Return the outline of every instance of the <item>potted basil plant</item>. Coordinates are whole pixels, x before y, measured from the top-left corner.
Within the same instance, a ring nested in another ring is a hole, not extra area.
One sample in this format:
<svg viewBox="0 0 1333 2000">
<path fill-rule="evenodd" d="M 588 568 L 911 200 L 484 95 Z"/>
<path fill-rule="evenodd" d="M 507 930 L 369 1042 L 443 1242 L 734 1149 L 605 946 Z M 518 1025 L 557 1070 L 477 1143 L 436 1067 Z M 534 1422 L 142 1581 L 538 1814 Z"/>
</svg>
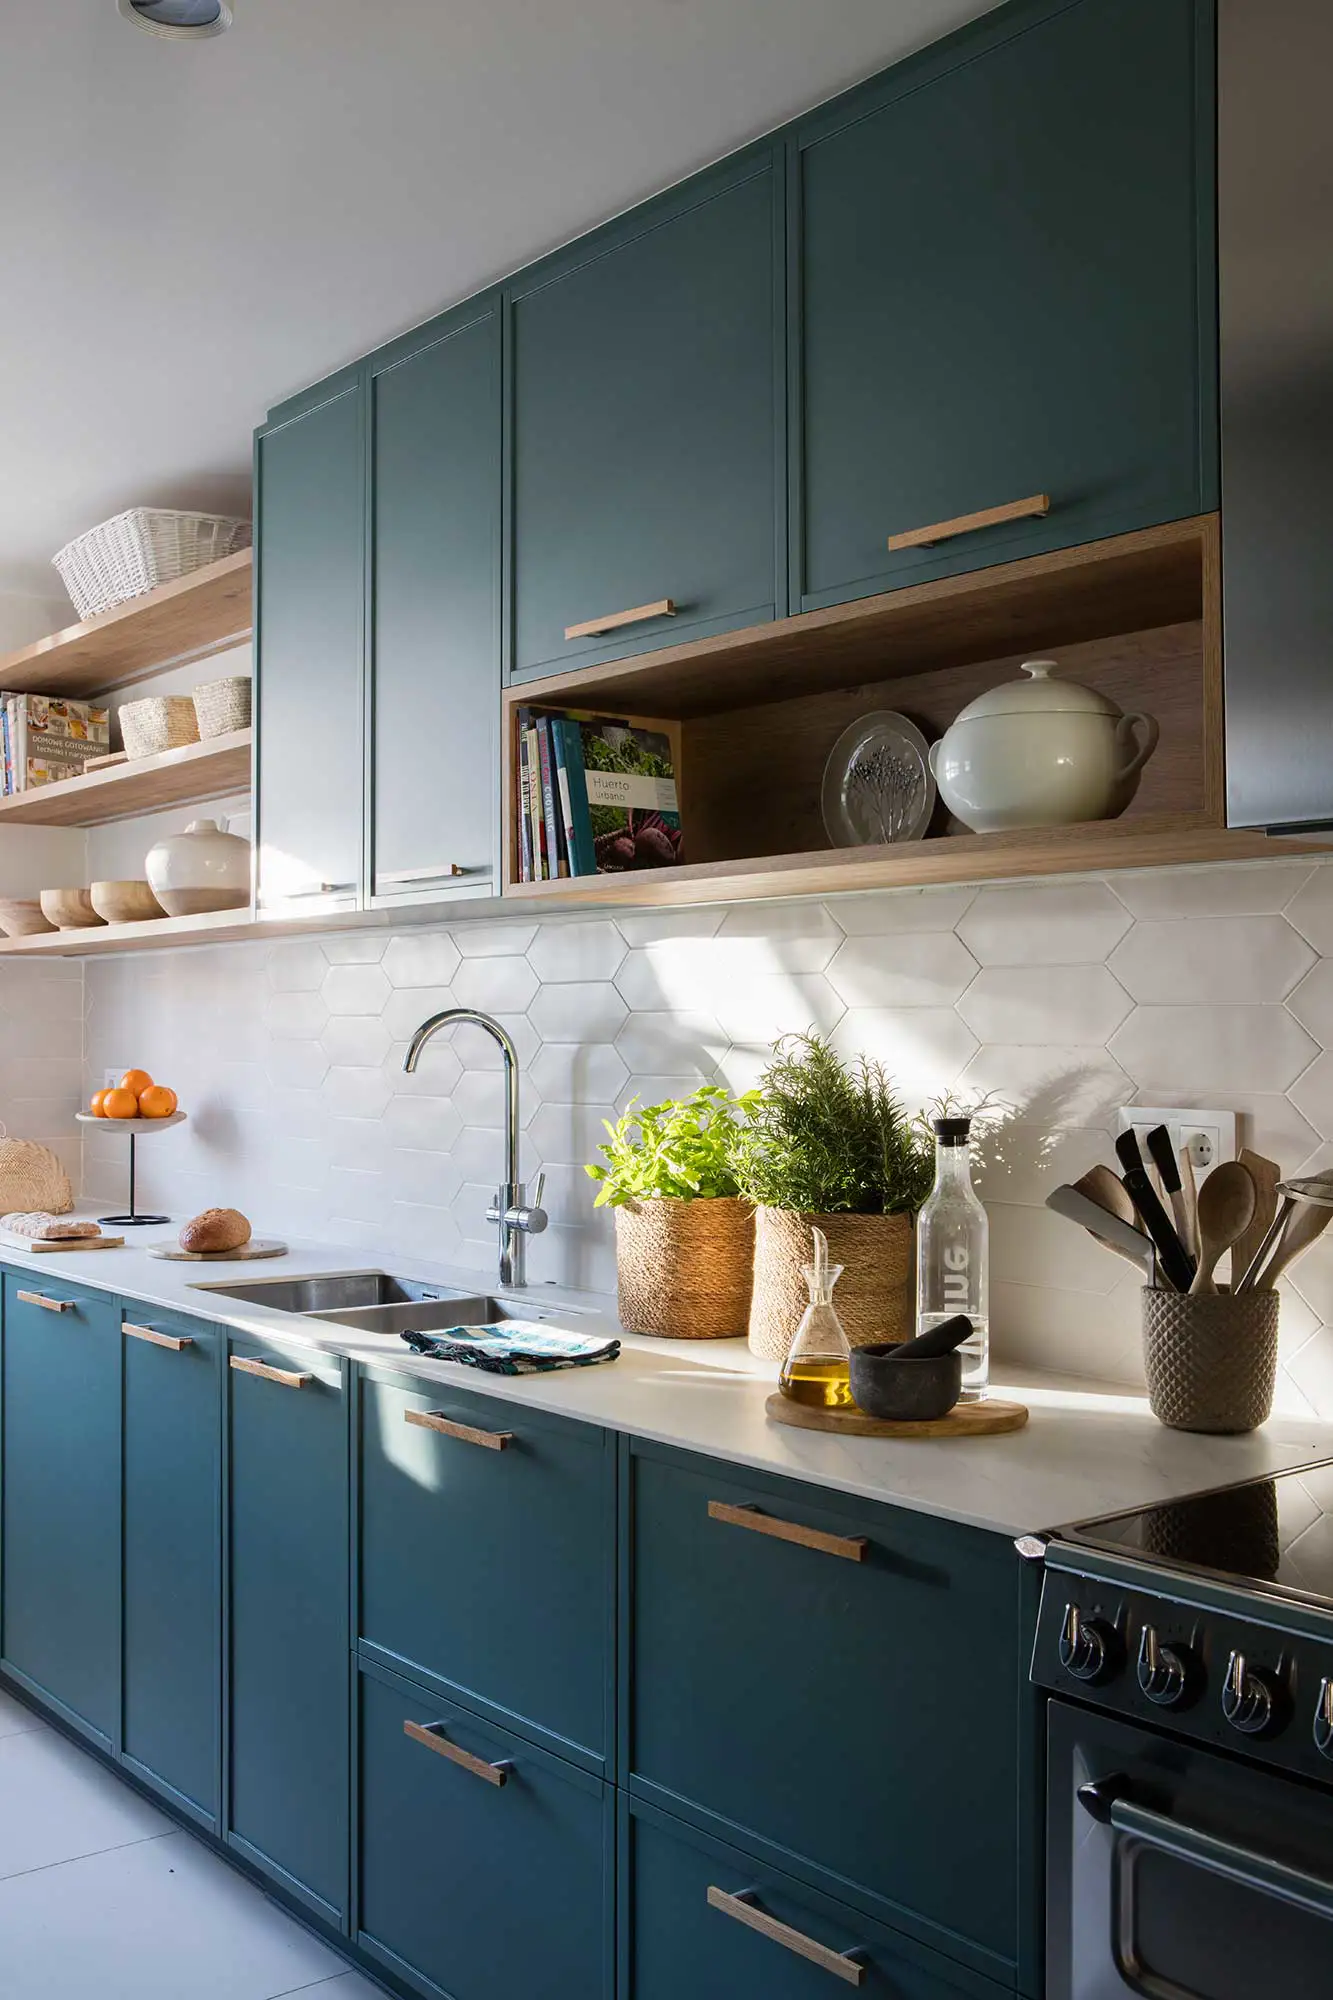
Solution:
<svg viewBox="0 0 1333 2000">
<path fill-rule="evenodd" d="M 640 1107 L 636 1098 L 618 1121 L 604 1121 L 609 1140 L 600 1149 L 606 1163 L 589 1164 L 585 1171 L 601 1185 L 594 1206 L 613 1206 L 616 1218 L 619 1319 L 627 1332 L 681 1339 L 726 1338 L 745 1334 L 750 1304 L 753 1235 L 752 1210 L 739 1196 L 731 1157 L 745 1119 L 757 1101 L 754 1092 L 733 1098 L 721 1085 L 702 1085 L 685 1099 Z"/>
</svg>

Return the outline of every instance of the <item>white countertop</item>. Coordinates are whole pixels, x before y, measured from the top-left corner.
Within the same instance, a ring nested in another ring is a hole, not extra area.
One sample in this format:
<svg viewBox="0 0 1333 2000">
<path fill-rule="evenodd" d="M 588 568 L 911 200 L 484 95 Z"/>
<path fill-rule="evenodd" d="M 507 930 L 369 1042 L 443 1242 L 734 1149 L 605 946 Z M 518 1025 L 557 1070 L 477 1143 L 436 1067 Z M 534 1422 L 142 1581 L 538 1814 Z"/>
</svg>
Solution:
<svg viewBox="0 0 1333 2000">
<path fill-rule="evenodd" d="M 1151 1416 L 1145 1399 L 1117 1386 L 996 1368 L 993 1388 L 1030 1406 L 1031 1423 L 1015 1434 L 980 1439 L 852 1440 L 772 1423 L 763 1408 L 776 1375 L 739 1341 L 678 1342 L 626 1335 L 616 1363 L 511 1379 L 417 1356 L 398 1341 L 222 1298 L 210 1286 L 376 1268 L 469 1292 L 493 1289 L 492 1279 L 404 1257 L 351 1256 L 325 1245 L 292 1242 L 290 1255 L 271 1261 L 206 1264 L 165 1262 L 145 1255 L 149 1245 L 175 1241 L 174 1225 L 133 1231 L 123 1250 L 31 1256 L 6 1245 L 0 1260 L 32 1269 L 36 1286 L 68 1281 L 114 1292 L 163 1310 L 193 1312 L 248 1334 L 388 1365 L 437 1381 L 861 1497 L 914 1509 L 1010 1535 L 1048 1529 L 1333 1457 L 1333 1422 L 1279 1417 L 1246 1438 L 1206 1438 L 1167 1430 Z M 582 1308 L 568 1323 L 582 1331 L 621 1332 L 605 1298 L 534 1287 L 529 1296 L 549 1311 L 553 1300 Z"/>
</svg>

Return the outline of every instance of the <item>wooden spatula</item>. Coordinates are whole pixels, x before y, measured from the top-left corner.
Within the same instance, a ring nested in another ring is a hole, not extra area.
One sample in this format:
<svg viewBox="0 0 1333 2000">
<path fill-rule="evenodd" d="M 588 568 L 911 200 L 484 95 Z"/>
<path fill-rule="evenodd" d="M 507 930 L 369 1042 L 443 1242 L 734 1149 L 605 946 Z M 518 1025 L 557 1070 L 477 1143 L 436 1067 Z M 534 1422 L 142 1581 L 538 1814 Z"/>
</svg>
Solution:
<svg viewBox="0 0 1333 2000">
<path fill-rule="evenodd" d="M 1131 1227 L 1138 1228 L 1138 1216 L 1132 1200 L 1120 1177 L 1107 1166 L 1099 1164 L 1091 1168 L 1074 1183 L 1075 1188 L 1106 1211 Z"/>
<path fill-rule="evenodd" d="M 1229 1162 L 1214 1169 L 1198 1190 L 1198 1223 L 1200 1246 L 1198 1267 L 1189 1289 L 1192 1295 L 1211 1294 L 1217 1290 L 1212 1274 L 1219 1259 L 1251 1225 L 1256 1204 L 1255 1184 L 1246 1169 L 1238 1162 Z"/>
<path fill-rule="evenodd" d="M 1278 1188 L 1281 1172 L 1276 1163 L 1245 1147 L 1238 1156 L 1239 1162 L 1246 1169 L 1255 1185 L 1256 1197 L 1254 1216 L 1250 1225 L 1237 1240 L 1233 1247 L 1231 1268 L 1233 1289 L 1250 1266 L 1276 1214 L 1279 1200 Z"/>
<path fill-rule="evenodd" d="M 1187 1146 L 1181 1146 L 1178 1156 L 1181 1186 L 1181 1201 L 1184 1214 L 1185 1246 L 1191 1257 L 1197 1262 L 1198 1252 L 1197 1188 L 1192 1157 Z"/>
<path fill-rule="evenodd" d="M 1256 1289 L 1272 1290 L 1283 1273 L 1322 1235 L 1333 1219 L 1333 1207 L 1301 1204 L 1290 1213 L 1272 1254 L 1256 1281 Z"/>
</svg>

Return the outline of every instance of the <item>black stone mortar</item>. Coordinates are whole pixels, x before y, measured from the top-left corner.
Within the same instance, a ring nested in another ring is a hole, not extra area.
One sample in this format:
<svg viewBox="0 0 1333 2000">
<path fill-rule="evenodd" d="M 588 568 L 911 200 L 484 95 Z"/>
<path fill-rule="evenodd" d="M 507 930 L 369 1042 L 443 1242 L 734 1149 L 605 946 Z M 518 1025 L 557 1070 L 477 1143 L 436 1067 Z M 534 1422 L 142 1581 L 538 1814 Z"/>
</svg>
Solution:
<svg viewBox="0 0 1333 2000">
<path fill-rule="evenodd" d="M 897 1343 L 882 1343 L 852 1349 L 850 1359 L 850 1389 L 856 1405 L 868 1416 L 891 1421 L 926 1421 L 943 1417 L 956 1405 L 961 1395 L 963 1358 L 957 1350 L 942 1356 L 895 1358 Z"/>
</svg>

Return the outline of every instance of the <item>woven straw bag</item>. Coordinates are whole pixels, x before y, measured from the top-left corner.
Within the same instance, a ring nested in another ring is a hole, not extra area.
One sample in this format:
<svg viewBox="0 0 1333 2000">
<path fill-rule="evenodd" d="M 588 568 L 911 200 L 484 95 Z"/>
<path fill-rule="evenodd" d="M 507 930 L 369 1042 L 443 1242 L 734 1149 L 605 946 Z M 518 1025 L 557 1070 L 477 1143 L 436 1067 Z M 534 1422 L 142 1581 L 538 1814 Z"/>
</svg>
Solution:
<svg viewBox="0 0 1333 2000">
<path fill-rule="evenodd" d="M 674 1339 L 736 1338 L 744 1333 L 749 1312 L 752 1270 L 753 1211 L 747 1202 L 727 1197 L 686 1200 L 662 1197 L 643 1202 L 633 1201 L 616 1206 L 618 1289 L 618 1316 L 625 1331 Z"/>
<path fill-rule="evenodd" d="M 57 1156 L 48 1148 L 36 1142 L 8 1137 L 4 1125 L 0 1122 L 0 1213 L 44 1210 L 54 1214 L 67 1214 L 74 1206 L 71 1184 Z"/>
<path fill-rule="evenodd" d="M 844 1266 L 834 1294 L 835 1307 L 850 1347 L 907 1340 L 914 1332 L 914 1296 L 915 1235 L 913 1217 L 902 1215 L 840 1213 L 825 1215 L 805 1214 L 761 1206 L 756 1211 L 754 1278 L 749 1323 L 749 1347 L 766 1361 L 784 1362 L 810 1297 L 802 1268 L 812 1260 L 811 1226 L 818 1226 L 827 1238 L 830 1263 Z"/>
</svg>

